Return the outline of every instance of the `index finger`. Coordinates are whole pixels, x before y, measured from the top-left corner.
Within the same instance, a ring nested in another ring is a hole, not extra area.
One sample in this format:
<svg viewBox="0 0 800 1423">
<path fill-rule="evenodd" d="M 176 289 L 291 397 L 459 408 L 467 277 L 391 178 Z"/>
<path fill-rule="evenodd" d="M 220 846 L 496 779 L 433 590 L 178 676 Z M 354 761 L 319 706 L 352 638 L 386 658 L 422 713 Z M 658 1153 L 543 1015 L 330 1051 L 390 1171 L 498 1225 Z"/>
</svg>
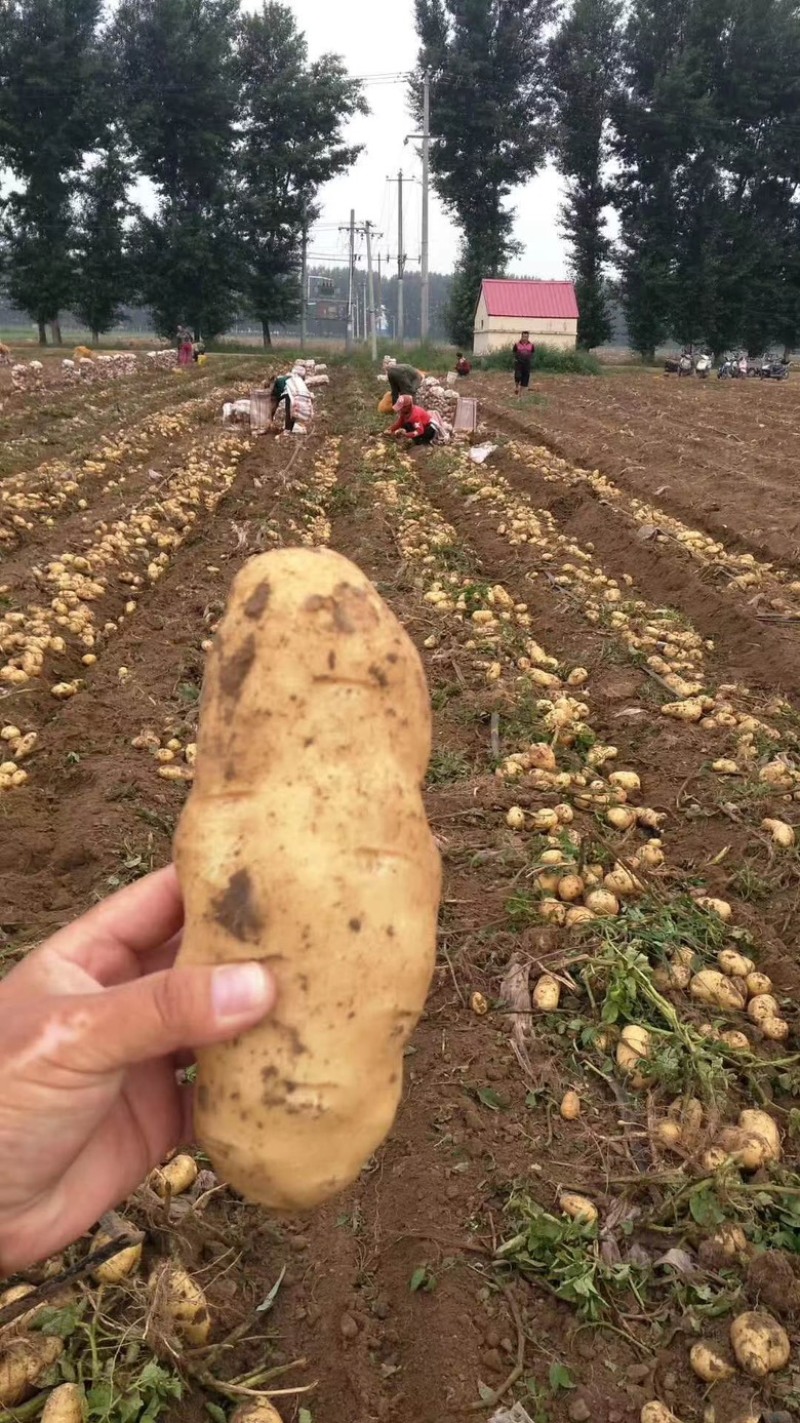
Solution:
<svg viewBox="0 0 800 1423">
<path fill-rule="evenodd" d="M 79 965 L 102 982 L 135 976 L 139 973 L 137 960 L 175 936 L 182 926 L 184 915 L 181 892 L 174 865 L 169 865 L 116 892 L 73 923 L 61 930 L 48 941 L 49 950 Z"/>
</svg>

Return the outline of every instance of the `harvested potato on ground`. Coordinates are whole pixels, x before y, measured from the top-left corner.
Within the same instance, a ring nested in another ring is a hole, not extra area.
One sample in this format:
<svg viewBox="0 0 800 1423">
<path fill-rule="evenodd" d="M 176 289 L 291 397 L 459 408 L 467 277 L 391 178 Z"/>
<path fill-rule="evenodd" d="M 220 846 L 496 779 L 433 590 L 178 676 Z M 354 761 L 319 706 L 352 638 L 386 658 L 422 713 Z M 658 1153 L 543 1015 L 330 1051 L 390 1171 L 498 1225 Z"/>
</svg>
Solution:
<svg viewBox="0 0 800 1423">
<path fill-rule="evenodd" d="M 579 1194 L 564 1191 L 559 1198 L 559 1204 L 562 1211 L 572 1219 L 588 1224 L 593 1224 L 597 1221 L 599 1214 L 598 1209 L 590 1199 Z"/>
<path fill-rule="evenodd" d="M 553 1012 L 558 1009 L 560 998 L 560 985 L 557 979 L 548 974 L 543 974 L 537 981 L 532 994 L 532 1004 L 535 1009 L 542 1012 Z"/>
<path fill-rule="evenodd" d="M 654 1127 L 654 1134 L 658 1144 L 667 1149 L 673 1149 L 681 1145 L 682 1139 L 682 1130 L 679 1121 L 663 1120 Z"/>
<path fill-rule="evenodd" d="M 585 899 L 585 905 L 597 918 L 615 917 L 620 911 L 620 902 L 616 895 L 604 889 L 600 889 L 589 892 Z"/>
<path fill-rule="evenodd" d="M 11 1408 L 25 1401 L 35 1390 L 41 1378 L 57 1361 L 64 1349 L 64 1343 L 60 1338 L 38 1334 L 16 1336 L 0 1352 L 0 1406 Z"/>
<path fill-rule="evenodd" d="M 781 1018 L 777 1017 L 765 1018 L 759 1023 L 759 1027 L 762 1034 L 767 1040 L 779 1042 L 784 1041 L 788 1038 L 790 1030 L 788 1022 Z"/>
<path fill-rule="evenodd" d="M 791 848 L 795 843 L 795 832 L 792 826 L 785 822 L 778 819 L 767 819 L 762 820 L 761 829 L 769 833 L 776 844 L 783 848 Z"/>
<path fill-rule="evenodd" d="M 265 1399 L 259 1399 L 240 1404 L 230 1416 L 229 1423 L 283 1423 L 280 1415 L 270 1402 Z"/>
<path fill-rule="evenodd" d="M 790 1342 L 787 1333 L 774 1317 L 763 1310 L 745 1312 L 734 1319 L 730 1327 L 731 1344 L 739 1367 L 755 1379 L 762 1379 L 786 1366 L 790 1356 Z"/>
<path fill-rule="evenodd" d="M 184 1268 L 168 1262 L 151 1276 L 148 1287 L 154 1302 L 154 1309 L 184 1342 L 194 1347 L 201 1346 L 207 1343 L 211 1326 L 211 1320 L 207 1301 L 203 1290 Z"/>
<path fill-rule="evenodd" d="M 690 983 L 690 994 L 695 1001 L 718 1008 L 723 1012 L 731 1012 L 742 1011 L 745 1005 L 744 994 L 737 986 L 741 980 L 729 978 L 722 972 L 706 969 L 695 974 Z"/>
<path fill-rule="evenodd" d="M 571 1121 L 575 1120 L 580 1116 L 581 1110 L 581 1103 L 579 1095 L 575 1091 L 570 1089 L 563 1096 L 560 1106 L 560 1114 L 564 1120 Z"/>
<path fill-rule="evenodd" d="M 640 1423 L 681 1423 L 676 1415 L 664 1404 L 659 1401 L 654 1401 L 645 1404 L 642 1408 L 640 1418 Z"/>
<path fill-rule="evenodd" d="M 717 956 L 717 961 L 722 972 L 728 976 L 747 979 L 748 975 L 755 972 L 755 964 L 753 960 L 735 950 L 726 949 L 719 952 Z"/>
<path fill-rule="evenodd" d="M 781 1154 L 781 1142 L 779 1130 L 775 1121 L 767 1112 L 757 1109 L 743 1109 L 739 1117 L 739 1126 L 742 1131 L 753 1133 L 761 1137 L 767 1144 L 769 1152 L 769 1159 L 780 1160 Z"/>
<path fill-rule="evenodd" d="M 64 1383 L 55 1388 L 48 1396 L 41 1418 L 41 1423 L 84 1423 L 86 1415 L 86 1403 L 84 1391 L 77 1383 Z"/>
<path fill-rule="evenodd" d="M 192 1156 L 186 1153 L 181 1153 L 161 1168 L 152 1172 L 149 1178 L 149 1184 L 156 1194 L 163 1199 L 169 1194 L 173 1196 L 185 1193 L 194 1183 L 198 1173 L 197 1163 Z"/>
<path fill-rule="evenodd" d="M 767 993 L 757 995 L 751 998 L 747 1006 L 747 1013 L 751 1020 L 759 1025 L 768 1019 L 778 1017 L 780 1013 L 780 1006 L 777 1000 L 773 995 Z"/>
<path fill-rule="evenodd" d="M 713 1383 L 731 1377 L 735 1372 L 734 1366 L 714 1342 L 699 1341 L 692 1346 L 690 1353 L 690 1362 L 692 1370 L 702 1380 L 707 1383 Z"/>
<path fill-rule="evenodd" d="M 643 1084 L 644 1080 L 639 1070 L 641 1064 L 649 1055 L 651 1038 L 648 1030 L 634 1023 L 623 1028 L 616 1052 L 616 1061 L 621 1070 L 631 1077 L 632 1085 L 637 1088 Z"/>
<path fill-rule="evenodd" d="M 181 963 L 228 963 L 251 958 L 268 961 L 278 980 L 278 1007 L 261 1025 L 234 1040 L 200 1051 L 195 1119 L 198 1138 L 219 1174 L 251 1200 L 287 1212 L 312 1207 L 352 1182 L 391 1128 L 402 1091 L 403 1049 L 424 1005 L 433 969 L 440 880 L 439 857 L 425 817 L 420 788 L 430 754 L 431 712 L 422 663 L 406 633 L 364 575 L 338 553 L 317 548 L 279 550 L 251 559 L 238 576 L 207 664 L 194 784 L 178 828 L 174 851 L 187 909 Z"/>
<path fill-rule="evenodd" d="M 92 1273 L 94 1279 L 103 1284 L 117 1284 L 136 1270 L 142 1258 L 142 1243 L 138 1242 L 122 1249 L 104 1262 L 95 1267 Z M 101 1222 L 101 1227 L 93 1239 L 92 1248 L 97 1250 L 119 1238 L 134 1233 L 134 1228 L 115 1212 L 108 1212 Z"/>
<path fill-rule="evenodd" d="M 748 1245 L 747 1238 L 741 1227 L 733 1222 L 724 1222 L 711 1238 L 713 1245 L 717 1247 L 726 1258 L 735 1259 L 738 1255 L 747 1251 Z"/>
</svg>

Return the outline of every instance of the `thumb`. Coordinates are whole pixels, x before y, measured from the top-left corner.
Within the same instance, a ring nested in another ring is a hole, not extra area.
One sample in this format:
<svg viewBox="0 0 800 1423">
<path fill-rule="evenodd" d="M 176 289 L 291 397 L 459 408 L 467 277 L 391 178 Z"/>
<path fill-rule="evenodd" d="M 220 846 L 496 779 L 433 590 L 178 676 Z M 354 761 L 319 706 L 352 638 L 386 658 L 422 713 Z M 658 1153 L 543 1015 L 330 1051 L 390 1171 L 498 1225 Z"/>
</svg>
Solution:
<svg viewBox="0 0 800 1423">
<path fill-rule="evenodd" d="M 275 981 L 269 970 L 257 962 L 251 961 L 217 966 L 180 967 L 148 975 L 123 985 L 74 1001 L 66 1013 L 70 1028 L 70 1066 L 78 1070 L 98 1073 L 118 1070 L 147 1060 L 167 1056 L 182 1048 L 195 1048 L 230 1038 L 260 1022 L 275 1004 Z"/>
</svg>

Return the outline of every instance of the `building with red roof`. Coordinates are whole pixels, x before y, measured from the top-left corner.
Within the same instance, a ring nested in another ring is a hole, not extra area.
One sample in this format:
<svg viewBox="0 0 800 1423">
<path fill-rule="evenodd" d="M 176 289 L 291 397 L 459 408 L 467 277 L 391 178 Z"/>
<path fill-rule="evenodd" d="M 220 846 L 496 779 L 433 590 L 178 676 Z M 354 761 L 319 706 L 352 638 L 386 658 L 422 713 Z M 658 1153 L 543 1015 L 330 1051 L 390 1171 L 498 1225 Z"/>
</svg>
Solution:
<svg viewBox="0 0 800 1423">
<path fill-rule="evenodd" d="M 551 281 L 520 279 L 484 279 L 476 311 L 474 331 L 474 352 L 478 355 L 513 345 L 523 330 L 528 330 L 533 341 L 563 349 L 574 349 L 577 343 L 578 307 L 574 284 L 568 281 Z"/>
</svg>

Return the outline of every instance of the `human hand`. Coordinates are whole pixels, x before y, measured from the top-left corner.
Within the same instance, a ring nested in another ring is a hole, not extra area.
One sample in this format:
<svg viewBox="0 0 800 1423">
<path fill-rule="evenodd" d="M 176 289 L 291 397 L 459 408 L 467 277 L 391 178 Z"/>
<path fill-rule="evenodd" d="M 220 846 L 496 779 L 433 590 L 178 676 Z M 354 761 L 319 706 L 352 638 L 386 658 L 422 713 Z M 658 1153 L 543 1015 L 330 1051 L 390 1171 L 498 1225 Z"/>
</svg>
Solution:
<svg viewBox="0 0 800 1423">
<path fill-rule="evenodd" d="M 253 962 L 222 966 L 173 967 L 183 923 L 183 907 L 175 870 L 170 866 L 113 895 L 30 953 L 0 985 L 0 1277 L 49 1256 L 80 1236 L 108 1209 L 124 1199 L 174 1147 L 191 1140 L 191 1089 L 178 1083 L 175 1071 L 188 1060 L 180 1051 L 228 1039 L 259 1022 L 275 1003 L 275 985 L 269 970 Z"/>
</svg>

